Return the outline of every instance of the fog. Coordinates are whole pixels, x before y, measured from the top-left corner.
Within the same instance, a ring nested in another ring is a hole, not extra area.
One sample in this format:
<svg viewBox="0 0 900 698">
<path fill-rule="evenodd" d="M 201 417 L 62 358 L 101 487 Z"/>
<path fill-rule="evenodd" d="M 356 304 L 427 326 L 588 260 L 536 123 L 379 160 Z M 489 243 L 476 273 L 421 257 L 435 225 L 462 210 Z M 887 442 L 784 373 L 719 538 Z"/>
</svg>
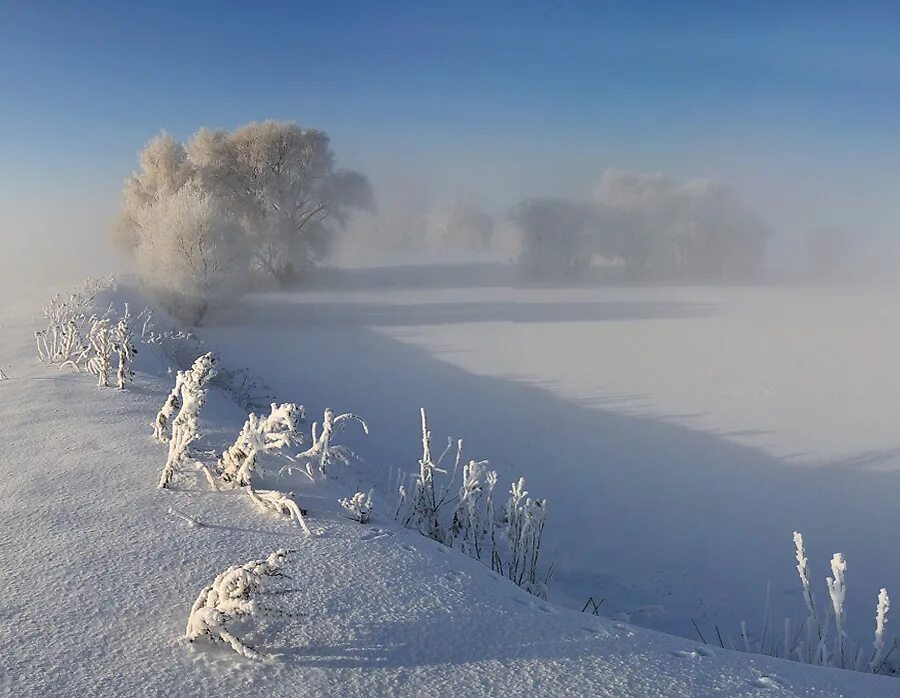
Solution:
<svg viewBox="0 0 900 698">
<path fill-rule="evenodd" d="M 530 158 L 454 158 L 440 148 L 422 145 L 424 156 L 391 162 L 389 157 L 359 157 L 356 162 L 340 160 L 341 143 L 335 143 L 340 163 L 363 171 L 373 184 L 377 211 L 354 216 L 338 235 L 324 265 L 408 264 L 477 261 L 515 262 L 522 250 L 521 233 L 511 221 L 511 212 L 522 199 L 540 197 L 634 209 L 646 204 L 656 208 L 656 215 L 675 223 L 678 197 L 690 186 L 722 189 L 766 228 L 764 270 L 754 282 L 844 283 L 893 282 L 898 254 L 896 221 L 900 220 L 895 189 L 900 182 L 875 172 L 859 172 L 850 177 L 829 179 L 823 169 L 786 173 L 772 163 L 772 173 L 754 173 L 755 161 L 715 163 L 703 157 L 683 175 L 666 170 L 667 158 L 659 157 L 659 166 L 647 165 L 646 155 L 599 161 L 590 167 L 583 156 L 566 161 L 561 155 L 546 163 Z M 110 233 L 119 205 L 117 191 L 129 169 L 107 172 L 102 180 L 64 182 L 59 191 L 42 191 L 6 176 L 0 198 L 0 266 L 4 288 L 51 283 L 128 268 L 128 262 L 110 246 Z M 612 191 L 609 184 L 613 171 L 642 180 L 644 202 L 635 199 L 635 189 Z M 466 213 L 479 213 L 491 222 L 488 237 L 475 236 L 462 220 Z M 349 152 L 366 152 L 367 144 L 347 144 Z M 727 276 L 714 281 L 728 283 Z M 135 152 L 142 144 L 132 143 Z"/>
</svg>

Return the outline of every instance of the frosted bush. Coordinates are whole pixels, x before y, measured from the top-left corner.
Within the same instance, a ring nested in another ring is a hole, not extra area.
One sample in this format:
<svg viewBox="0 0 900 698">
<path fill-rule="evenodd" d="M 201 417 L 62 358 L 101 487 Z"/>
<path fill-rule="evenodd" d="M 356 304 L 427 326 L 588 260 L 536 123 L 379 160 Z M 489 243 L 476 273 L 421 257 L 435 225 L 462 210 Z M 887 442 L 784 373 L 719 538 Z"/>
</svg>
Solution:
<svg viewBox="0 0 900 698">
<path fill-rule="evenodd" d="M 464 553 L 482 562 L 533 594 L 545 599 L 552 568 L 544 571 L 540 564 L 541 541 L 547 513 L 547 501 L 528 498 L 523 478 L 513 484 L 508 501 L 498 521 L 493 500 L 493 492 L 497 482 L 497 473 L 487 469 L 487 461 L 470 461 L 462 467 L 462 482 L 456 499 L 450 494 L 461 462 L 462 440 L 449 439 L 446 447 L 436 461 L 433 457 L 426 413 L 421 409 L 422 452 L 418 473 L 411 475 L 409 485 L 397 483 L 398 497 L 394 516 L 401 524 L 450 547 L 458 545 Z M 455 449 L 454 465 L 451 471 L 440 467 L 443 461 Z M 448 475 L 444 485 L 437 484 L 436 474 Z M 454 499 L 457 505 L 450 509 Z"/>
<path fill-rule="evenodd" d="M 197 358 L 210 351 L 206 342 L 193 333 L 175 328 L 158 332 L 149 314 L 145 317 L 142 329 L 142 341 L 157 346 L 181 369 L 189 368 Z M 266 409 L 275 398 L 272 390 L 260 377 L 253 374 L 246 368 L 232 370 L 219 365 L 218 372 L 212 379 L 212 384 L 228 392 L 241 407 L 249 412 Z"/>
<path fill-rule="evenodd" d="M 134 336 L 130 325 L 131 317 L 126 303 L 124 315 L 118 322 L 112 332 L 113 348 L 118 358 L 117 377 L 117 389 L 124 389 L 128 382 L 132 381 L 134 376 L 132 364 L 137 351 L 134 341 Z"/>
<path fill-rule="evenodd" d="M 188 371 L 178 371 L 176 375 L 176 381 L 174 386 L 167 397 L 163 405 L 154 421 L 154 437 L 159 441 L 164 443 L 169 441 L 170 435 L 170 421 L 174 414 L 180 409 L 181 403 L 181 396 L 184 379 Z"/>
<path fill-rule="evenodd" d="M 236 635 L 229 627 L 235 621 L 252 617 L 289 615 L 279 609 L 267 606 L 259 601 L 259 597 L 266 596 L 271 578 L 288 578 L 281 570 L 288 552 L 281 549 L 272 553 L 264 560 L 256 560 L 230 567 L 216 577 L 212 583 L 201 591 L 191 609 L 184 636 L 187 641 L 192 642 L 203 637 L 226 644 L 239 654 L 250 659 L 263 659 L 267 656 Z"/>
<path fill-rule="evenodd" d="M 338 500 L 340 505 L 349 512 L 352 518 L 360 524 L 368 523 L 373 508 L 372 495 L 371 489 L 368 493 L 358 492 L 353 495 L 349 498 L 343 498 Z"/>
<path fill-rule="evenodd" d="M 546 519 L 547 507 L 546 500 L 536 500 L 528 498 L 524 478 L 520 479 L 513 483 L 505 510 L 506 526 L 506 536 L 509 547 L 509 558 L 506 575 L 510 579 L 530 592 L 541 597 L 546 597 L 544 584 L 538 581 L 539 557 L 543 530 Z"/>
<path fill-rule="evenodd" d="M 834 651 L 834 660 L 842 669 L 845 665 L 844 646 L 845 633 L 844 628 L 844 603 L 846 595 L 846 589 L 844 577 L 847 567 L 846 561 L 841 553 L 835 553 L 831 561 L 832 577 L 825 579 L 831 601 L 836 633 Z"/>
<path fill-rule="evenodd" d="M 314 422 L 311 428 L 311 446 L 306 450 L 298 454 L 292 459 L 292 463 L 282 468 L 282 473 L 292 473 L 295 468 L 302 468 L 308 477 L 313 480 L 324 478 L 333 464 L 340 463 L 345 465 L 349 464 L 356 455 L 352 450 L 345 446 L 332 443 L 332 440 L 346 422 L 355 421 L 360 424 L 365 434 L 368 434 L 368 426 L 362 418 L 352 413 L 346 413 L 335 416 L 332 409 L 327 408 L 324 414 L 320 433 L 318 429 L 318 423 Z"/>
<path fill-rule="evenodd" d="M 885 644 L 884 637 L 887 620 L 887 615 L 890 605 L 890 601 L 886 588 L 881 588 L 877 599 L 876 610 L 875 638 L 873 642 L 874 653 L 869 664 L 869 670 L 873 673 L 879 673 L 883 664 L 885 653 Z"/>
<path fill-rule="evenodd" d="M 168 457 L 159 481 L 159 488 L 166 488 L 170 483 L 178 467 L 189 461 L 204 472 L 211 486 L 215 489 L 217 485 L 214 475 L 204 463 L 191 457 L 190 446 L 200 438 L 199 412 L 205 403 L 208 383 L 215 374 L 215 358 L 212 352 L 198 358 L 190 371 L 180 372 L 180 381 L 176 378 L 176 386 L 181 388 L 178 398 L 179 410 L 171 425 L 171 435 L 168 440 L 169 446 Z M 157 424 L 161 421 L 158 415 Z"/>
<path fill-rule="evenodd" d="M 109 387 L 109 376 L 112 369 L 112 356 L 115 346 L 112 327 L 108 318 L 102 318 L 92 322 L 89 338 L 89 342 L 91 354 L 87 364 L 88 371 L 98 378 L 98 387 Z"/>
<path fill-rule="evenodd" d="M 404 511 L 402 522 L 404 526 L 418 530 L 422 534 L 439 542 L 449 544 L 450 535 L 443 521 L 443 513 L 451 499 L 450 492 L 461 458 L 462 440 L 456 441 L 456 455 L 453 471 L 445 487 L 440 488 L 436 486 L 435 473 L 447 474 L 447 470 L 440 467 L 444 459 L 453 448 L 453 440 L 449 438 L 447 446 L 435 462 L 431 450 L 431 433 L 428 429 L 426 412 L 424 408 L 420 410 L 422 441 L 422 456 L 419 461 L 419 471 L 412 481 L 410 491 L 402 490 L 401 497 L 401 507 Z"/>
<path fill-rule="evenodd" d="M 257 490 L 248 485 L 246 490 L 251 500 L 263 511 L 286 517 L 296 522 L 307 534 L 312 534 L 304 519 L 303 510 L 294 502 L 292 494 L 273 490 Z"/>
<path fill-rule="evenodd" d="M 271 403 L 269 416 L 263 417 L 251 412 L 234 444 L 222 454 L 219 464 L 222 481 L 237 486 L 251 486 L 252 477 L 256 468 L 258 455 L 262 453 L 271 453 L 301 442 L 299 426 L 304 416 L 304 407 L 293 403 L 276 404 Z"/>
<path fill-rule="evenodd" d="M 481 561 L 490 547 L 492 562 L 495 557 L 496 541 L 494 527 L 494 519 L 493 490 L 497 481 L 497 472 L 486 469 L 487 461 L 472 461 L 463 466 L 462 484 L 459 490 L 459 497 L 451 528 L 451 541 L 459 543 L 461 551 Z"/>
<path fill-rule="evenodd" d="M 37 344 L 38 357 L 42 362 L 50 364 L 62 364 L 84 351 L 85 346 L 81 336 L 83 328 L 87 321 L 89 311 L 94 300 L 94 293 L 98 287 L 97 281 L 88 280 L 77 290 L 66 296 L 58 294 L 42 306 L 43 314 L 48 323 L 47 329 L 35 333 Z"/>
<path fill-rule="evenodd" d="M 825 612 L 819 613 L 811 587 L 809 567 L 803 536 L 798 532 L 793 532 L 795 550 L 796 568 L 799 575 L 806 616 L 802 622 L 795 626 L 790 618 L 785 618 L 783 636 L 779 643 L 774 630 L 769 634 L 769 619 L 768 600 L 762 638 L 757 641 L 749 635 L 745 621 L 741 625 L 742 649 L 747 652 L 764 654 L 811 664 L 876 673 L 893 673 L 895 668 L 886 664 L 889 656 L 898 643 L 894 641 L 889 650 L 884 639 L 890 602 L 886 589 L 881 589 L 876 602 L 875 635 L 871 654 L 864 649 L 863 645 L 850 642 L 847 636 L 845 611 L 847 562 L 841 553 L 835 553 L 830 561 L 831 575 L 825 579 L 830 602 Z M 720 644 L 725 647 L 724 641 L 716 628 Z M 833 642 L 828 639 L 833 632 Z"/>
</svg>

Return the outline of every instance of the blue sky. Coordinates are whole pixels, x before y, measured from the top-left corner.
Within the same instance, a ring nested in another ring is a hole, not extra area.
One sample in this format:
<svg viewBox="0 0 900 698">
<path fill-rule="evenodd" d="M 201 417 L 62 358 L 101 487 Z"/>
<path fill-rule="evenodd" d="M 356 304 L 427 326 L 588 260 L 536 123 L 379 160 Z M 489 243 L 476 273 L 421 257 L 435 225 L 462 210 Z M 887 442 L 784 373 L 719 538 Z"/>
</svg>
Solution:
<svg viewBox="0 0 900 698">
<path fill-rule="evenodd" d="M 390 187 L 458 188 L 466 196 L 484 195 L 504 203 L 523 193 L 585 193 L 601 170 L 607 166 L 723 179 L 785 227 L 805 224 L 804 211 L 857 219 L 863 207 L 882 224 L 893 215 L 900 175 L 900 40 L 900 6 L 889 3 L 661 2 L 602 3 L 262 2 L 56 2 L 0 0 L 0 223 L 37 197 L 52 210 L 57 200 L 45 197 L 48 177 L 59 190 L 58 209 L 65 210 L 67 198 L 89 203 L 98 220 L 115 207 L 115 196 L 142 143 L 162 128 L 184 138 L 201 125 L 228 127 L 268 117 L 297 121 L 329 131 L 341 164 L 365 170 L 388 196 Z"/>
</svg>

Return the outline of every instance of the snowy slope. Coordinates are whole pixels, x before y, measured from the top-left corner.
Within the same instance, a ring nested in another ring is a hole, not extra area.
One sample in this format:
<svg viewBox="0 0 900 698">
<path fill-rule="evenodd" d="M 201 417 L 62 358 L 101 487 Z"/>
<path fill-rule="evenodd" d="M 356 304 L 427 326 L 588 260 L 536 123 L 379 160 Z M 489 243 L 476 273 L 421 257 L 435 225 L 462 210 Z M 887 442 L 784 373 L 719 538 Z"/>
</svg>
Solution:
<svg viewBox="0 0 900 698">
<path fill-rule="evenodd" d="M 176 491 L 157 491 L 156 483 L 165 453 L 150 438 L 150 423 L 171 383 L 163 358 L 144 348 L 134 390 L 98 390 L 90 377 L 41 366 L 33 359 L 32 317 L 39 299 L 30 298 L 0 306 L 0 365 L 10 378 L 0 382 L 0 585 L 0 692 L 17 696 L 244 695 L 252 689 L 268 695 L 374 696 L 388 695 L 795 696 L 897 696 L 896 680 L 822 669 L 703 647 L 690 641 L 567 610 L 538 601 L 474 561 L 378 518 L 371 526 L 360 526 L 341 517 L 335 499 L 348 492 L 332 482 L 297 492 L 318 535 L 307 537 L 289 523 L 258 513 L 240 493 L 210 493 L 203 483 L 182 480 Z M 220 647 L 179 643 L 190 606 L 198 591 L 228 565 L 263 556 L 279 546 L 297 549 L 287 565 L 298 593 L 289 596 L 303 618 L 272 621 L 248 635 L 260 648 L 282 657 L 263 663 L 242 659 Z M 244 417 L 223 394 L 213 393 L 202 418 L 211 442 L 222 448 Z M 172 505 L 207 524 L 196 530 L 166 512 Z M 280 399 L 301 399 L 305 396 L 279 394 Z"/>
</svg>

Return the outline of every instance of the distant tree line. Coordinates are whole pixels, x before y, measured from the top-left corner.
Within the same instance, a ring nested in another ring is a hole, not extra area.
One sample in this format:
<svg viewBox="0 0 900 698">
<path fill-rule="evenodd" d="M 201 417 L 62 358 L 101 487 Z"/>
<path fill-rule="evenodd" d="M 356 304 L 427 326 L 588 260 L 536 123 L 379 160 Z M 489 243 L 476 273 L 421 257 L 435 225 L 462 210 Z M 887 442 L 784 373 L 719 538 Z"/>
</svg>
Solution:
<svg viewBox="0 0 900 698">
<path fill-rule="evenodd" d="M 768 232 L 766 226 L 739 202 L 729 190 L 705 179 L 680 184 L 660 174 L 649 175 L 607 170 L 598 184 L 592 201 L 582 202 L 551 198 L 528 198 L 514 207 L 510 216 L 519 238 L 518 262 L 537 277 L 566 277 L 582 273 L 599 261 L 622 268 L 626 278 L 633 281 L 751 279 L 761 273 Z"/>
</svg>

